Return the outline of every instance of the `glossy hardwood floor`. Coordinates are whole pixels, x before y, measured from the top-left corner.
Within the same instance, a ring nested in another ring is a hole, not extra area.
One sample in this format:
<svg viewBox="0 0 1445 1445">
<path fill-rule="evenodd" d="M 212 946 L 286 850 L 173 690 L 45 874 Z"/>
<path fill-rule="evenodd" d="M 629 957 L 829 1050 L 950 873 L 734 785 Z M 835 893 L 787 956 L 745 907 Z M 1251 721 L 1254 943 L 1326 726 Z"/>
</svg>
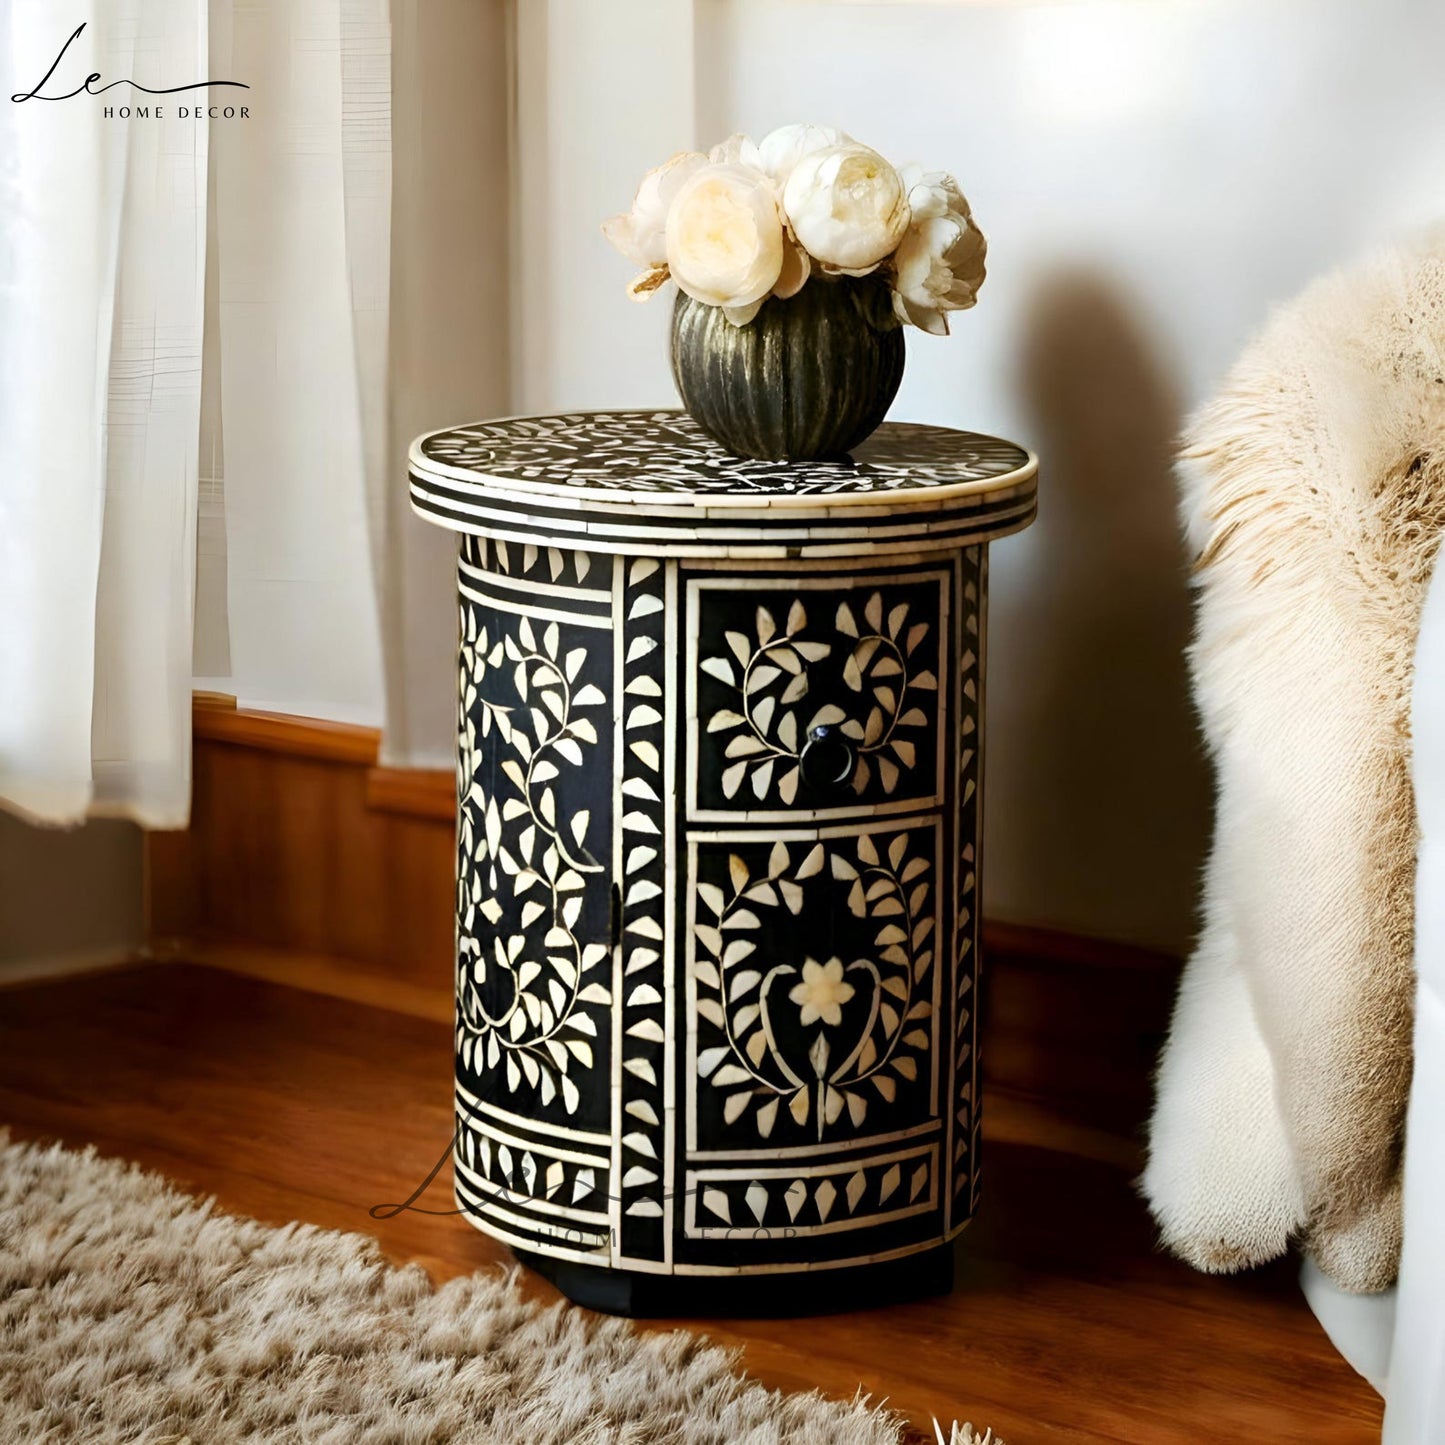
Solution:
<svg viewBox="0 0 1445 1445">
<path fill-rule="evenodd" d="M 1012 1445 L 1107 1441 L 1159 1445 L 1257 1441 L 1357 1445 L 1379 1438 L 1380 1402 L 1332 1351 L 1297 1294 L 1292 1265 L 1229 1281 L 1201 1277 L 1154 1251 L 1149 1224 L 1131 1190 L 1129 1143 L 1058 1122 L 1006 1097 L 991 1100 L 985 1200 L 980 1217 L 959 1243 L 959 1284 L 948 1298 L 874 1313 L 801 1321 L 707 1321 L 711 1337 L 743 1348 L 745 1368 L 770 1385 L 886 1398 L 925 1431 L 931 1416 L 991 1424 Z M 19 1137 L 52 1137 L 142 1162 L 235 1210 L 277 1223 L 294 1219 L 374 1234 L 393 1259 L 421 1261 L 438 1279 L 504 1262 L 506 1254 L 452 1213 L 447 1170 L 417 1204 L 443 1213 L 370 1211 L 408 1199 L 450 1143 L 450 1030 L 443 1022 L 188 964 L 165 964 L 0 989 L 0 1121 Z M 556 1298 L 546 1285 L 528 1277 L 537 1298 Z"/>
</svg>

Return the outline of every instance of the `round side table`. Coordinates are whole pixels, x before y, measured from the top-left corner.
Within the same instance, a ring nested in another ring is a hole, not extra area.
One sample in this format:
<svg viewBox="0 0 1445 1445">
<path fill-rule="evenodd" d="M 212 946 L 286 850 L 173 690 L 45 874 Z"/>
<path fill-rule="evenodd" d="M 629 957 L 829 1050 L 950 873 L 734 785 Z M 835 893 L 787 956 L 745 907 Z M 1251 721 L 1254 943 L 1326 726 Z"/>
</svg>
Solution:
<svg viewBox="0 0 1445 1445">
<path fill-rule="evenodd" d="M 787 464 L 735 459 L 705 437 L 683 412 L 632 411 L 530 417 L 462 426 L 420 437 L 409 454 L 412 505 L 425 519 L 460 532 L 455 1197 L 471 1219 L 581 1303 L 619 1313 L 816 1312 L 949 1289 L 952 1239 L 969 1220 L 978 1194 L 977 918 L 987 542 L 1028 525 L 1035 512 L 1036 459 L 1009 441 L 941 428 L 887 423 L 846 462 Z"/>
</svg>

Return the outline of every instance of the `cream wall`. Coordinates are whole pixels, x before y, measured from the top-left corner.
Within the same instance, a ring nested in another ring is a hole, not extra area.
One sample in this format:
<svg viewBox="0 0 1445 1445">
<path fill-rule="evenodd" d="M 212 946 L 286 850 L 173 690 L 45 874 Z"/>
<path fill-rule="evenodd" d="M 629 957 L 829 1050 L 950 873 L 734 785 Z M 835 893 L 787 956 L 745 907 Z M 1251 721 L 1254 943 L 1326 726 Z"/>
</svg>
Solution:
<svg viewBox="0 0 1445 1445">
<path fill-rule="evenodd" d="M 960 318 L 951 340 L 914 336 L 895 416 L 999 431 L 1030 443 L 1044 458 L 1042 517 L 1032 532 L 994 548 L 986 901 L 995 916 L 1173 947 L 1187 941 L 1209 800 L 1179 662 L 1188 610 L 1166 461 L 1184 409 L 1206 394 L 1267 310 L 1320 270 L 1430 217 L 1445 200 L 1445 93 L 1435 69 L 1445 49 L 1445 6 L 1396 0 L 1250 0 L 1246 3 L 848 4 L 755 0 L 702 0 L 656 7 L 669 26 L 624 45 L 569 26 L 549 65 L 548 173 L 533 178 L 551 202 L 525 211 L 535 293 L 520 292 L 521 315 L 547 318 L 513 378 L 520 408 L 670 402 L 664 335 L 667 301 L 636 309 L 621 299 L 628 268 L 597 236 L 597 220 L 625 204 L 640 169 L 685 144 L 804 118 L 839 124 L 890 155 L 956 170 L 992 242 L 990 278 L 977 311 Z M 551 2 L 552 18 L 594 9 Z M 687 74 L 695 78 L 695 112 L 685 111 Z M 606 61 L 621 48 L 631 57 L 620 73 Z"/>
<path fill-rule="evenodd" d="M 838 123 L 893 156 L 955 169 L 992 240 L 990 276 L 979 309 L 960 318 L 952 340 L 914 336 L 896 415 L 1002 432 L 1034 445 L 1045 463 L 1041 519 L 1033 530 L 994 549 L 986 902 L 996 916 L 1175 947 L 1187 940 L 1209 803 L 1180 664 L 1188 611 L 1166 462 L 1184 410 L 1206 395 L 1267 309 L 1320 270 L 1434 215 L 1445 201 L 1445 92 L 1435 72 L 1445 48 L 1445 8 L 1435 0 L 1078 0 L 867 5 L 770 0 L 395 0 L 392 469 L 413 432 L 482 413 L 675 402 L 666 356 L 667 298 L 639 308 L 622 294 L 630 268 L 602 240 L 599 221 L 625 205 L 642 171 L 675 149 L 800 118 Z M 399 472 L 378 536 L 394 568 L 382 610 L 391 760 L 439 765 L 449 758 L 452 714 L 450 540 L 407 514 Z M 369 576 L 356 529 L 334 560 Z M 379 678 L 356 715 L 380 715 Z"/>
<path fill-rule="evenodd" d="M 996 916 L 1175 947 L 1187 940 L 1209 798 L 1178 661 L 1188 618 L 1166 461 L 1184 410 L 1207 393 L 1269 306 L 1325 267 L 1433 217 L 1445 201 L 1444 7 L 1435 0 L 1078 0 L 869 5 L 762 0 L 399 0 L 391 8 L 396 69 L 392 467 L 413 431 L 476 414 L 589 406 L 670 404 L 665 298 L 639 308 L 622 295 L 629 268 L 601 239 L 600 219 L 625 205 L 640 173 L 674 149 L 805 117 L 838 123 L 893 156 L 955 169 L 993 242 L 983 302 L 946 341 L 916 335 L 895 415 L 1005 432 L 1036 447 L 1045 465 L 1038 526 L 994 550 L 986 903 Z M 450 542 L 409 516 L 397 490 L 375 534 L 394 565 L 381 627 L 389 681 L 389 755 L 399 762 L 444 763 L 449 755 L 452 704 Z M 345 546 L 321 531 L 367 625 L 340 634 L 337 654 L 372 648 L 360 487 Z M 354 707 L 331 715 L 380 716 L 380 677 L 368 661 Z M 10 914 L 30 854 L 11 835 L 4 857 Z M 116 837 L 100 847 L 124 879 L 139 853 Z M 292 711 L 313 677 L 297 664 Z"/>
<path fill-rule="evenodd" d="M 626 297 L 627 264 L 601 237 L 601 221 L 627 205 L 643 172 L 672 151 L 695 145 L 694 12 L 690 0 L 512 0 L 516 43 L 512 292 L 512 401 L 515 412 L 623 405 L 671 405 L 676 399 L 667 362 L 665 305 L 638 306 Z"/>
</svg>

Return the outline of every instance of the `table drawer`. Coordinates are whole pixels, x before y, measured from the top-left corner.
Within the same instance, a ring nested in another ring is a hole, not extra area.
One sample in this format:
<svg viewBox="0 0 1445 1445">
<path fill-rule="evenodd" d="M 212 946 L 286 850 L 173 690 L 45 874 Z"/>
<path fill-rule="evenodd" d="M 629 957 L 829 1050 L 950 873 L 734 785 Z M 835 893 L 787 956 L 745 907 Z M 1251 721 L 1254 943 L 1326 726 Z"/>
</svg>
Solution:
<svg viewBox="0 0 1445 1445">
<path fill-rule="evenodd" d="M 906 812 L 942 806 L 951 728 L 948 636 L 954 604 L 954 572 L 937 566 L 903 570 L 793 572 L 790 576 L 723 574 L 692 576 L 687 581 L 689 722 L 688 811 L 693 819 L 768 821 Z"/>
</svg>

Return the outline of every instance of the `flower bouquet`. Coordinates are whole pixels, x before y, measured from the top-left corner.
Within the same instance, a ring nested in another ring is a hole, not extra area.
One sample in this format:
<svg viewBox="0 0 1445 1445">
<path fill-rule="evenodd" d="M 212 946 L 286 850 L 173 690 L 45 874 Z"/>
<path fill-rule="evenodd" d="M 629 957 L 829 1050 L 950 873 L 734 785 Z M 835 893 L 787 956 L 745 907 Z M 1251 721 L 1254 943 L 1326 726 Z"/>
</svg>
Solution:
<svg viewBox="0 0 1445 1445">
<path fill-rule="evenodd" d="M 706 153 L 680 152 L 644 177 L 630 211 L 605 222 L 604 233 L 616 248 L 642 269 L 627 289 L 644 301 L 670 279 L 678 284 L 672 331 L 672 369 L 684 404 L 705 431 L 737 454 L 766 459 L 800 460 L 844 455 L 879 426 L 898 388 L 904 361 L 902 325 L 947 335 L 947 312 L 972 307 L 984 278 L 986 243 L 953 176 L 912 166 L 896 169 L 878 153 L 830 127 L 789 124 L 756 143 L 738 134 Z"/>
</svg>

